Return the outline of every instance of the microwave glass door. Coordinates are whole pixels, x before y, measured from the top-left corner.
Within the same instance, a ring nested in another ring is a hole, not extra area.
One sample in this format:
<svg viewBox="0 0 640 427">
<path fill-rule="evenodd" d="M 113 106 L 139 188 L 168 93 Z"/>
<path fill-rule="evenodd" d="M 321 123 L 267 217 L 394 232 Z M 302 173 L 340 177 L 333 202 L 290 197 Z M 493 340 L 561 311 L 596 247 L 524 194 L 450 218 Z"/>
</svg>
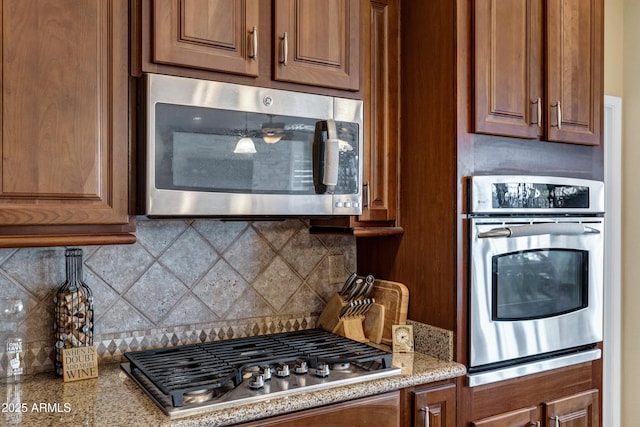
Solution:
<svg viewBox="0 0 640 427">
<path fill-rule="evenodd" d="M 533 319 L 557 316 L 584 308 L 588 305 L 588 251 L 558 248 L 526 250 L 492 256 L 493 293 L 492 318 L 496 321 L 508 321 Z"/>
<path fill-rule="evenodd" d="M 213 193 L 270 194 L 300 195 L 315 194 L 313 175 L 313 146 L 317 120 L 309 118 L 163 103 L 156 103 L 155 185 L 157 189 L 199 191 Z M 358 124 L 337 121 L 336 126 L 339 149 L 338 178 L 333 194 L 358 194 L 358 177 L 359 129 Z"/>
</svg>

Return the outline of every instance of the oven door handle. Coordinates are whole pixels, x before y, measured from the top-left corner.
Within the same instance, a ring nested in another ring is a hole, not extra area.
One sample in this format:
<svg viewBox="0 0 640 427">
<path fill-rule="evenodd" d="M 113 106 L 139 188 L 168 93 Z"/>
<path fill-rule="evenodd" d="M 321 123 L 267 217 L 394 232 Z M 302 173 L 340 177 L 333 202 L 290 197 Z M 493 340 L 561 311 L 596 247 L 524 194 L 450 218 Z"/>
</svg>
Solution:
<svg viewBox="0 0 640 427">
<path fill-rule="evenodd" d="M 539 223 L 532 224 L 495 228 L 485 232 L 481 232 L 477 234 L 477 238 L 517 237 L 523 237 L 543 235 L 572 235 L 595 234 L 600 234 L 599 230 L 581 223 Z"/>
</svg>

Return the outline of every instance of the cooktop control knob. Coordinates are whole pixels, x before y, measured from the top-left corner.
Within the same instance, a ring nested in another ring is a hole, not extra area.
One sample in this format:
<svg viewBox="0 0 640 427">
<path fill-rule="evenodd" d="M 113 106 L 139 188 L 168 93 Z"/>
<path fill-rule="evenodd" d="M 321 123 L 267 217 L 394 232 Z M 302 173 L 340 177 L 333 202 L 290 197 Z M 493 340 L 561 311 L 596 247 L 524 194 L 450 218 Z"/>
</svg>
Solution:
<svg viewBox="0 0 640 427">
<path fill-rule="evenodd" d="M 260 389 L 264 387 L 264 380 L 263 375 L 256 375 L 252 376 L 249 382 L 249 387 L 252 389 Z"/>
<path fill-rule="evenodd" d="M 319 363 L 316 369 L 316 376 L 319 377 L 324 378 L 328 377 L 330 372 L 329 365 L 325 363 Z"/>
<path fill-rule="evenodd" d="M 299 374 L 307 374 L 308 372 L 308 366 L 306 361 L 302 361 L 294 367 L 294 373 Z"/>
<path fill-rule="evenodd" d="M 280 377 L 281 378 L 288 377 L 290 374 L 290 370 L 288 365 L 286 364 L 282 364 L 276 368 L 276 376 Z"/>
<path fill-rule="evenodd" d="M 263 365 L 265 366 L 261 366 L 261 374 L 265 382 L 271 379 L 271 368 L 267 365 Z"/>
</svg>

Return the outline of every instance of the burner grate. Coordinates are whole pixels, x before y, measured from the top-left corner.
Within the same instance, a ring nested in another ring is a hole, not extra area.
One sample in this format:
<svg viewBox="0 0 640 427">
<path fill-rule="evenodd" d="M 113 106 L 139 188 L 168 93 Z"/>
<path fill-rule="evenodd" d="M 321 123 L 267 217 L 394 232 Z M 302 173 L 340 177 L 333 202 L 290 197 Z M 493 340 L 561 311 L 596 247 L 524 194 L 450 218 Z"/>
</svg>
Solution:
<svg viewBox="0 0 640 427">
<path fill-rule="evenodd" d="M 142 374 L 162 393 L 171 398 L 174 407 L 183 407 L 185 394 L 238 385 L 243 382 L 243 370 L 259 366 L 293 362 L 301 360 L 307 361 L 310 367 L 316 368 L 320 362 L 331 364 L 340 363 L 355 363 L 367 370 L 377 370 L 391 367 L 392 354 L 359 342 L 319 329 L 306 330 L 186 345 L 168 348 L 130 352 L 125 353 L 125 357 L 129 360 L 132 373 L 138 372 Z"/>
</svg>

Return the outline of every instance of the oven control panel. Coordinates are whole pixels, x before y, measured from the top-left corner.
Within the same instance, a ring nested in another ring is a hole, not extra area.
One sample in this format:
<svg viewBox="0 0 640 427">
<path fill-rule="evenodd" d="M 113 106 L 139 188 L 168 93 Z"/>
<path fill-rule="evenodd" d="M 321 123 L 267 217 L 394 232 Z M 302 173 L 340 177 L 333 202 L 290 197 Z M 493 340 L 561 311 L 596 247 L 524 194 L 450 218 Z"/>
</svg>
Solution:
<svg viewBox="0 0 640 427">
<path fill-rule="evenodd" d="M 504 214 L 573 213 L 602 213 L 604 209 L 604 183 L 599 181 L 561 177 L 535 176 L 490 175 L 488 176 L 475 176 L 470 178 L 469 206 L 471 214 Z"/>
</svg>

